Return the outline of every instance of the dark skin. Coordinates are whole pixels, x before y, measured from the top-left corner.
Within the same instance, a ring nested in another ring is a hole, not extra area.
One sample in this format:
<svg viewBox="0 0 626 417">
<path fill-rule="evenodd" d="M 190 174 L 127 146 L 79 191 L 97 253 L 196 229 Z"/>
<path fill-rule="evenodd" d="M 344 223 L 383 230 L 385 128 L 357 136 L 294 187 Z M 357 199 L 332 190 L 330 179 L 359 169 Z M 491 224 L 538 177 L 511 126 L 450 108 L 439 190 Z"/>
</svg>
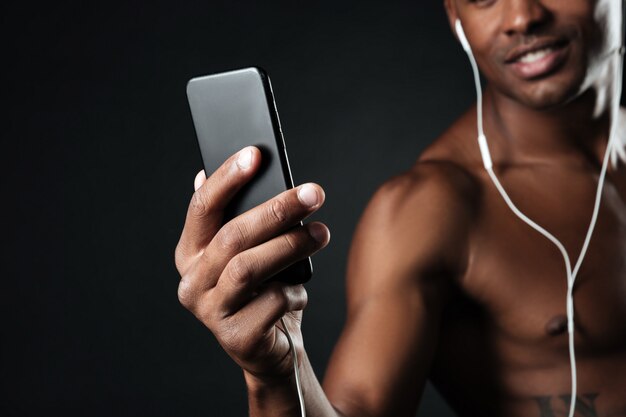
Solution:
<svg viewBox="0 0 626 417">
<path fill-rule="evenodd" d="M 205 181 L 201 172 L 175 258 L 182 277 L 178 297 L 213 333 L 230 356 L 242 367 L 248 388 L 251 416 L 300 416 L 288 347 L 278 319 L 284 317 L 298 349 L 307 413 L 311 417 L 354 417 L 413 416 L 428 377 L 460 416 L 566 416 L 572 396 L 565 315 L 566 276 L 562 257 L 551 243 L 512 214 L 495 189 L 483 167 L 476 141 L 476 109 L 471 108 L 421 154 L 413 168 L 387 181 L 373 196 L 359 223 L 350 252 L 347 276 L 347 322 L 329 363 L 323 383 L 319 383 L 308 361 L 300 326 L 307 295 L 303 287 L 263 282 L 278 270 L 326 246 L 329 231 L 320 223 L 290 228 L 323 205 L 323 189 L 311 184 L 317 202 L 307 208 L 295 188 L 221 226 L 223 206 L 255 173 L 261 159 L 258 150 L 251 148 L 249 164 L 239 169 L 235 156 Z M 619 22 L 609 16 L 619 15 L 619 2 L 604 0 L 444 0 L 451 27 L 458 16 L 488 84 L 485 89 L 484 122 L 496 173 L 518 208 L 562 241 L 573 263 L 577 260 L 590 220 L 601 165 L 609 134 L 613 72 L 617 61 L 609 54 L 619 43 Z M 576 416 L 626 416 L 626 169 L 620 160 L 608 170 L 598 222 L 574 289 L 578 382 Z M 558 39 L 563 59 L 541 74 L 527 79 L 512 70 L 506 56 L 518 46 L 543 39 Z"/>
</svg>

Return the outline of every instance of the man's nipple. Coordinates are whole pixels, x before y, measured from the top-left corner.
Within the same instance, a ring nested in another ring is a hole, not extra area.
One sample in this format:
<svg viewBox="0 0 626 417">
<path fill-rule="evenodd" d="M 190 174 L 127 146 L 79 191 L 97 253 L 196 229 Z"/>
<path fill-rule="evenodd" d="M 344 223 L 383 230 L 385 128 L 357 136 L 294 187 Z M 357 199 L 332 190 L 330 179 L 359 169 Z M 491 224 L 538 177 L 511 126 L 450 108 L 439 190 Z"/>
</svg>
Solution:
<svg viewBox="0 0 626 417">
<path fill-rule="evenodd" d="M 560 314 L 562 315 L 557 315 L 550 319 L 547 323 L 545 328 L 548 335 L 553 336 L 557 336 L 562 334 L 567 331 L 567 316 Z"/>
</svg>

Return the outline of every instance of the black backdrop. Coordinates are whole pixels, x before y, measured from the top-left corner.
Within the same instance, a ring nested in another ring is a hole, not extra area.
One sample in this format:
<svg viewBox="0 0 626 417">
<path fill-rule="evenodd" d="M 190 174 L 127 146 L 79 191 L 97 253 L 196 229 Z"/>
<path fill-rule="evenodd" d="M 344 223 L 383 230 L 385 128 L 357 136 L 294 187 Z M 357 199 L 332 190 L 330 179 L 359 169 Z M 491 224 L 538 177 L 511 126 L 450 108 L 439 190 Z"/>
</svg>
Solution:
<svg viewBox="0 0 626 417">
<path fill-rule="evenodd" d="M 324 221 L 332 231 L 331 245 L 313 259 L 316 274 L 308 286 L 309 298 L 303 329 L 309 354 L 320 379 L 344 321 L 344 267 L 351 236 L 362 209 L 375 188 L 388 177 L 410 166 L 422 149 L 474 100 L 470 68 L 449 30 L 441 1 L 390 0 L 385 2 L 324 0 L 315 2 L 222 0 L 203 2 L 51 2 L 1 6 L 4 48 L 2 181 L 5 239 L 1 282 L 2 318 L 0 415 L 6 416 L 54 415 L 129 416 L 245 416 L 245 388 L 240 371 L 221 350 L 210 333 L 177 303 L 177 276 L 172 255 L 180 233 L 195 174 L 201 166 L 185 94 L 185 81 L 194 76 L 257 64 L 271 74 L 296 184 L 314 180 L 325 188 L 328 202 L 312 219 Z M 452 415 L 429 387 L 418 415 Z"/>
</svg>

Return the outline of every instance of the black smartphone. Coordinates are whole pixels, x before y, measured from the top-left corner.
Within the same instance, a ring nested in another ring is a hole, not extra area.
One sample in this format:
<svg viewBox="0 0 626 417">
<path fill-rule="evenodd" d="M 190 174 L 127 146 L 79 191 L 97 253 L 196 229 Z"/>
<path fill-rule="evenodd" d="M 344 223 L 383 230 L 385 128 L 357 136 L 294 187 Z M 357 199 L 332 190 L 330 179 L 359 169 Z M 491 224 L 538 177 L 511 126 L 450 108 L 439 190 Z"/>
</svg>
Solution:
<svg viewBox="0 0 626 417">
<path fill-rule="evenodd" d="M 246 146 L 255 145 L 261 152 L 262 158 L 261 167 L 253 179 L 239 192 L 226 209 L 224 223 L 238 215 L 268 200 L 293 186 L 293 182 L 277 110 L 269 77 L 265 71 L 258 67 L 251 67 L 194 78 L 187 83 L 187 95 L 196 132 L 205 172 L 207 176 L 214 172 L 228 157 Z M 293 264 L 270 279 L 294 284 L 307 282 L 312 277 L 312 265 L 310 257 Z"/>
</svg>

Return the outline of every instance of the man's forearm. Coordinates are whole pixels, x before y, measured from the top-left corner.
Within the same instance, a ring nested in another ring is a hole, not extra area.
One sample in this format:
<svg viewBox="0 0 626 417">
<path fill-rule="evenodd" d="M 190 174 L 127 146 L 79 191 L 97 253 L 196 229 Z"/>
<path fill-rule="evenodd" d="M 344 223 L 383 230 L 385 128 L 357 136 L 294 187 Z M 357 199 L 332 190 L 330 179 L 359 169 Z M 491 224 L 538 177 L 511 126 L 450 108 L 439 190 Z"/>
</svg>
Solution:
<svg viewBox="0 0 626 417">
<path fill-rule="evenodd" d="M 245 373 L 245 377 L 248 390 L 249 407 L 250 417 L 300 417 L 300 406 L 294 377 L 283 381 L 262 381 L 249 374 Z M 335 410 L 327 398 L 314 372 L 305 352 L 299 359 L 300 377 L 305 403 L 307 417 L 345 417 Z"/>
</svg>

